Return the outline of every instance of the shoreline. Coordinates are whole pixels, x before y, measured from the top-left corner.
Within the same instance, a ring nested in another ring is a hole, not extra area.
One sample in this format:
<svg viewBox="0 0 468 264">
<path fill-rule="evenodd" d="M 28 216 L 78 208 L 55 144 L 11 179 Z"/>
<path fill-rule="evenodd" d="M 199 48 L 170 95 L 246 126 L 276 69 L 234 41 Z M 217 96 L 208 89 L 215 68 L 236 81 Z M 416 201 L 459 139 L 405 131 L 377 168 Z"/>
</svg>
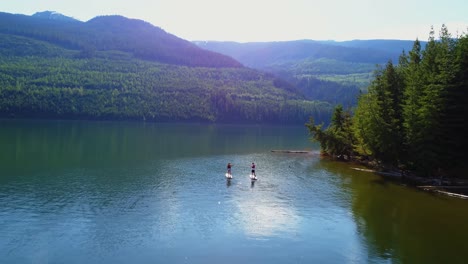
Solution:
<svg viewBox="0 0 468 264">
<path fill-rule="evenodd" d="M 364 167 L 366 168 L 350 167 L 354 170 L 378 174 L 384 177 L 396 180 L 403 184 L 408 185 L 414 188 L 424 191 L 438 194 L 451 197 L 468 200 L 468 179 L 439 177 L 423 177 L 415 175 L 411 172 L 399 170 L 387 170 L 376 168 L 376 166 L 354 160 L 350 161 L 343 161 L 344 162 L 350 162 Z"/>
</svg>

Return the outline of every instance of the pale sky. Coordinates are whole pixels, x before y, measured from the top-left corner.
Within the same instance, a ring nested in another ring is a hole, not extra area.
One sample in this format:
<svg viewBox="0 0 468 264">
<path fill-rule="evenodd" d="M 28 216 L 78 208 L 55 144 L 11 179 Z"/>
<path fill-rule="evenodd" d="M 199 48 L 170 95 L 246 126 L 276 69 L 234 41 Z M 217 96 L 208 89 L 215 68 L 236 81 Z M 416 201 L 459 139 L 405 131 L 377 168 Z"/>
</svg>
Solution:
<svg viewBox="0 0 468 264">
<path fill-rule="evenodd" d="M 385 39 L 427 40 L 431 25 L 437 30 L 445 23 L 453 36 L 468 31 L 468 0 L 462 0 L 295 0 L 129 0 L 0 0 L 0 11 L 4 12 L 31 15 L 36 12 L 48 10 L 55 11 L 82 21 L 86 21 L 98 15 L 121 15 L 131 18 L 144 20 L 174 35 L 189 40 L 210 40 L 243 42 L 260 41 L 278 41 L 303 39 L 324 40 Z"/>
</svg>

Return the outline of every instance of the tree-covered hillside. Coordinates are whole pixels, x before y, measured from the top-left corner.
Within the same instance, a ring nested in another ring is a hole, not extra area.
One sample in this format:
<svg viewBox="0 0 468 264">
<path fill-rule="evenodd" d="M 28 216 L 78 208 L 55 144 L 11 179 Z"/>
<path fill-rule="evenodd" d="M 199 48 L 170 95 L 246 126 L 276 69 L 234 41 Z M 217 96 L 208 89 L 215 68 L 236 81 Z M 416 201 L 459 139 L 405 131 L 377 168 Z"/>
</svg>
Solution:
<svg viewBox="0 0 468 264">
<path fill-rule="evenodd" d="M 338 107 L 333 116 L 331 126 L 325 130 L 311 122 L 308 126 L 315 139 L 321 142 L 323 151 L 335 156 L 344 157 L 358 156 L 373 160 L 386 165 L 413 170 L 424 176 L 447 176 L 466 177 L 466 156 L 468 125 L 466 115 L 468 108 L 468 36 L 452 37 L 444 25 L 440 32 L 440 39 L 436 40 L 432 30 L 425 49 L 417 39 L 408 53 L 401 54 L 398 65 L 394 65 L 392 61 L 387 62 L 386 66 L 377 71 L 368 92 L 360 97 L 354 116 Z"/>
<path fill-rule="evenodd" d="M 24 36 L 33 39 L 40 40 L 69 49 L 80 50 L 80 57 L 93 57 L 96 51 L 116 50 L 130 53 L 136 58 L 152 61 L 178 65 L 204 67 L 243 67 L 240 63 L 228 56 L 201 49 L 192 43 L 175 36 L 142 20 L 130 19 L 120 16 L 105 16 L 97 17 L 86 22 L 75 20 L 63 20 L 51 19 L 47 16 L 34 16 L 16 15 L 5 13 L 0 13 L 0 33 L 12 35 Z"/>
<path fill-rule="evenodd" d="M 166 121 L 247 122 L 304 123 L 310 115 L 326 123 L 331 113 L 331 104 L 307 100 L 291 84 L 274 76 L 244 67 L 231 58 L 202 50 L 185 41 L 175 44 L 178 39 L 142 21 L 132 21 L 122 17 L 96 18 L 85 23 L 73 21 L 60 22 L 48 19 L 2 14 L 0 19 L 0 115 L 6 117 L 82 118 L 89 119 L 124 119 Z M 193 59 L 198 62 L 207 62 L 213 67 L 194 67 L 189 62 Z M 162 57 L 142 55 L 147 47 L 149 54 L 166 54 Z M 183 55 L 194 50 L 198 51 L 193 56 Z M 135 42 L 133 36 L 146 35 Z M 228 63 L 223 63 L 223 58 L 228 58 Z M 16 18 L 15 23 L 11 22 L 12 16 Z M 99 36 L 93 41 L 91 36 Z M 182 57 L 186 61 L 177 61 Z"/>
<path fill-rule="evenodd" d="M 332 59 L 338 61 L 358 63 L 368 63 L 375 64 L 384 62 L 391 58 L 391 54 L 387 52 L 376 50 L 369 51 L 369 49 L 363 48 L 346 47 L 335 45 L 324 44 L 318 41 L 308 40 L 299 40 L 297 41 L 269 42 L 237 43 L 233 42 L 200 41 L 194 42 L 200 47 L 228 55 L 238 60 L 245 65 L 250 67 L 264 69 L 285 64 L 294 63 L 305 60 L 312 60 L 324 58 Z"/>
<path fill-rule="evenodd" d="M 308 99 L 326 101 L 333 104 L 339 103 L 348 106 L 355 106 L 360 90 L 365 90 L 369 83 L 376 64 L 382 64 L 394 55 L 388 52 L 380 50 L 356 47 L 346 47 L 319 41 L 305 40 L 293 41 L 254 43 L 217 42 L 210 42 L 202 41 L 194 42 L 200 47 L 231 56 L 245 65 L 251 67 L 270 72 L 293 83 Z"/>
<path fill-rule="evenodd" d="M 194 42 L 199 46 L 203 48 L 228 55 L 236 59 L 245 65 L 273 73 L 296 85 L 300 91 L 306 95 L 308 99 L 323 100 L 334 104 L 339 103 L 346 106 L 355 106 L 360 91 L 365 91 L 370 83 L 376 65 L 383 65 L 390 59 L 396 61 L 403 50 L 409 51 L 413 42 L 401 40 L 357 40 L 340 42 L 330 41 L 299 40 L 295 41 L 252 43 L 201 41 Z"/>
<path fill-rule="evenodd" d="M 371 50 L 376 50 L 389 53 L 392 56 L 388 58 L 397 62 L 399 55 L 403 50 L 408 51 L 412 49 L 413 43 L 415 41 L 409 40 L 400 40 L 378 39 L 374 39 L 372 40 L 362 40 L 340 41 L 321 41 L 321 43 L 345 47 L 357 48 Z M 420 41 L 423 47 L 426 45 L 427 41 Z"/>
</svg>

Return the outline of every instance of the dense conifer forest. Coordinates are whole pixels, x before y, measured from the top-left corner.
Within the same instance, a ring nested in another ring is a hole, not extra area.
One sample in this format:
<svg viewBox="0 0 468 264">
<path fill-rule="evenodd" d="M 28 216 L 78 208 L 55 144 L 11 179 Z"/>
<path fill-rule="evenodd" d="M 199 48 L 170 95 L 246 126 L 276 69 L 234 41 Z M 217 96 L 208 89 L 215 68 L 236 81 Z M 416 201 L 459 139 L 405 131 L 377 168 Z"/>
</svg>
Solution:
<svg viewBox="0 0 468 264">
<path fill-rule="evenodd" d="M 413 47 L 408 53 L 403 52 L 396 66 L 391 60 L 383 67 L 376 70 L 374 78 L 366 94 L 360 96 L 357 107 L 353 112 L 340 106 L 336 107 L 329 127 L 325 130 L 319 123 L 312 119 L 307 125 L 314 138 L 320 142 L 324 152 L 343 159 L 357 158 L 378 161 L 380 164 L 418 172 L 418 174 L 428 176 L 447 176 L 466 177 L 466 156 L 468 128 L 468 108 L 468 38 L 465 34 L 454 38 L 444 25 L 440 32 L 440 38 L 436 40 L 433 29 L 424 50 L 419 40 L 415 41 Z"/>
</svg>

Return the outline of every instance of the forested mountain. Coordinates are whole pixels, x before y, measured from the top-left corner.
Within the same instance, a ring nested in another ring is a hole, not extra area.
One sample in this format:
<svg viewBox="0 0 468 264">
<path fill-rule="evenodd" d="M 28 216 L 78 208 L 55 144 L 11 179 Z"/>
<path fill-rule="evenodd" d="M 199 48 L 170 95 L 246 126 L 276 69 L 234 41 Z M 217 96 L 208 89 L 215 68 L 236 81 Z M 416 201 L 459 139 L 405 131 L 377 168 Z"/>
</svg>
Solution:
<svg viewBox="0 0 468 264">
<path fill-rule="evenodd" d="M 412 48 L 413 41 L 405 40 L 357 40 L 337 42 L 338 41 L 326 41 L 298 40 L 296 41 L 270 42 L 253 42 L 247 43 L 229 42 L 207 41 L 195 41 L 194 43 L 205 49 L 225 54 L 234 58 L 247 66 L 259 69 L 269 69 L 275 71 L 286 71 L 294 74 L 301 73 L 309 73 L 318 75 L 331 74 L 337 74 L 366 73 L 375 69 L 376 64 L 384 65 L 389 59 L 397 61 L 403 50 L 408 51 Z M 427 42 L 421 41 L 423 47 Z M 306 69 L 310 66 L 314 67 L 311 69 Z"/>
<path fill-rule="evenodd" d="M 296 41 L 266 42 L 236 43 L 238 42 L 232 42 L 200 41 L 193 42 L 200 47 L 228 55 L 238 60 L 245 65 L 254 68 L 266 69 L 280 65 L 294 63 L 299 61 L 326 58 L 331 60 L 355 63 L 368 63 L 375 64 L 384 62 L 396 54 L 394 54 L 376 49 L 369 52 L 369 49 L 360 47 L 351 47 L 326 44 L 320 41 L 306 40 L 298 40 Z M 401 50 L 396 55 L 397 58 Z"/>
<path fill-rule="evenodd" d="M 326 123 L 331 113 L 331 104 L 308 100 L 289 83 L 274 76 L 244 67 L 232 58 L 202 49 L 143 21 L 128 19 L 120 16 L 98 17 L 87 22 L 52 19 L 48 16 L 29 16 L 0 13 L 0 116 L 18 117 L 73 118 L 98 119 L 129 119 L 163 121 L 251 122 L 292 123 L 304 123 L 310 115 Z"/>
<path fill-rule="evenodd" d="M 382 51 L 391 54 L 391 60 L 397 61 L 398 57 L 404 49 L 407 52 L 412 49 L 413 44 L 415 40 L 391 40 L 375 39 L 373 40 L 362 40 L 340 41 L 321 41 L 322 43 L 340 46 L 365 49 Z M 427 41 L 420 41 L 420 42 L 424 48 Z"/>
<path fill-rule="evenodd" d="M 95 51 L 116 50 L 131 53 L 135 58 L 171 64 L 204 67 L 243 67 L 240 63 L 228 56 L 201 49 L 190 42 L 179 38 L 142 20 L 130 19 L 120 16 L 105 16 L 97 17 L 86 22 L 70 19 L 50 19 L 50 15 L 40 13 L 33 16 L 17 15 L 5 13 L 0 13 L 0 33 L 23 36 L 33 39 L 40 40 L 69 49 L 80 50 L 82 56 L 92 57 Z"/>
<path fill-rule="evenodd" d="M 412 41 L 396 40 L 357 40 L 340 42 L 330 41 L 299 40 L 297 41 L 250 43 L 200 41 L 194 42 L 200 47 L 228 55 L 236 59 L 247 66 L 271 72 L 293 83 L 310 99 L 323 100 L 335 104 L 339 103 L 349 107 L 356 104 L 359 91 L 367 89 L 377 64 L 383 65 L 390 59 L 397 61 L 403 50 L 409 51 L 412 46 Z"/>
</svg>

